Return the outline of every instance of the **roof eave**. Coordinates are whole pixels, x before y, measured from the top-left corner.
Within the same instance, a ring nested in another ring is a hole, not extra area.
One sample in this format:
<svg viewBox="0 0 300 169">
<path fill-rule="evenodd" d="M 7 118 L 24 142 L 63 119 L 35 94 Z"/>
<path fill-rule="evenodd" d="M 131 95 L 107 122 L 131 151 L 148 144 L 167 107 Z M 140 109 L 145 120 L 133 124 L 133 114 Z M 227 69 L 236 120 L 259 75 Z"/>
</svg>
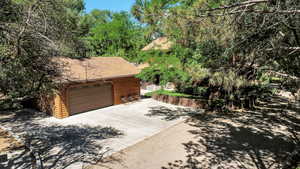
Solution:
<svg viewBox="0 0 300 169">
<path fill-rule="evenodd" d="M 138 74 L 130 74 L 128 75 L 112 76 L 111 77 L 99 78 L 94 79 L 80 80 L 71 80 L 65 79 L 60 81 L 61 84 L 76 83 L 82 83 L 93 82 L 103 80 L 103 81 L 108 80 L 119 78 L 133 77 Z"/>
</svg>

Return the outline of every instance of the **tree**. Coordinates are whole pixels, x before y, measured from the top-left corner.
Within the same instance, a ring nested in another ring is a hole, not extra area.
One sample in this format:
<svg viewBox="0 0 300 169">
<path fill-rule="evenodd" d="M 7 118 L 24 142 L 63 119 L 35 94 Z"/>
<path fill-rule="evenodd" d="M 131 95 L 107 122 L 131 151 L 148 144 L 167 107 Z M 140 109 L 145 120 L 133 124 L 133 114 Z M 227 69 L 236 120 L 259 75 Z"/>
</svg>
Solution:
<svg viewBox="0 0 300 169">
<path fill-rule="evenodd" d="M 49 1 L 39 0 L 32 1 L 22 0 L 4 0 L 0 2 L 0 13 L 0 93 L 4 94 L 8 100 L 12 101 L 11 103 L 33 98 L 37 97 L 41 94 L 52 89 L 54 85 L 54 80 L 60 71 L 53 59 L 55 56 L 59 56 L 62 52 L 62 43 L 74 40 L 73 39 L 72 34 L 67 33 L 70 29 L 70 24 L 64 19 L 68 19 L 67 5 L 58 0 Z"/>
<path fill-rule="evenodd" d="M 148 25 L 148 29 L 146 33 L 148 37 L 157 36 L 161 36 L 162 32 L 159 26 L 161 23 L 162 18 L 166 17 L 168 12 L 166 11 L 173 5 L 175 5 L 178 0 L 136 0 L 133 6 L 132 7 L 131 12 L 136 19 L 142 23 Z"/>
<path fill-rule="evenodd" d="M 98 24 L 104 24 L 111 21 L 112 17 L 112 12 L 105 10 L 101 10 L 95 9 L 89 13 L 84 15 L 80 17 L 78 26 L 79 28 L 79 34 L 77 34 L 81 37 L 85 37 L 89 35 L 90 30 Z"/>
<path fill-rule="evenodd" d="M 108 55 L 118 56 L 122 56 L 128 59 L 134 59 L 136 53 L 141 47 L 144 43 L 143 37 L 141 32 L 142 28 L 131 20 L 131 18 L 129 14 L 125 12 L 117 13 L 112 14 L 111 19 L 109 19 L 104 22 L 97 23 L 94 27 L 91 28 L 89 35 L 87 38 L 91 47 L 92 52 L 99 56 Z"/>
<path fill-rule="evenodd" d="M 235 2 L 226 1 L 219 3 L 207 2 L 208 6 L 202 6 L 197 9 L 197 19 L 216 18 L 222 18 L 230 24 L 230 30 L 232 35 L 229 40 L 230 44 L 224 54 L 229 58 L 233 58 L 235 62 L 232 66 L 227 68 L 234 71 L 250 80 L 259 79 L 264 73 L 269 72 L 283 78 L 287 78 L 287 82 L 291 81 L 291 85 L 288 85 L 292 92 L 297 92 L 300 86 L 299 74 L 300 58 L 300 45 L 299 41 L 300 33 L 300 2 L 291 0 L 282 1 L 276 0 L 253 0 L 249 1 L 233 1 Z"/>
<path fill-rule="evenodd" d="M 61 4 L 60 5 L 63 10 L 64 11 L 60 12 L 60 16 L 59 20 L 63 22 L 62 25 L 65 27 L 60 29 L 65 30 L 63 38 L 62 36 L 62 41 L 58 44 L 60 47 L 61 55 L 78 58 L 79 57 L 87 57 L 87 54 L 88 50 L 85 42 L 82 36 L 85 32 L 84 28 L 84 24 L 82 25 L 83 16 L 85 7 L 84 6 L 84 1 L 82 0 L 63 0 Z"/>
<path fill-rule="evenodd" d="M 249 1 L 222 1 L 218 3 L 214 2 L 205 2 L 209 5 L 203 5 L 195 9 L 197 12 L 196 18 L 199 20 L 212 17 L 215 18 L 222 18 L 231 23 L 230 30 L 232 34 L 230 50 L 227 55 L 235 56 L 239 56 L 239 68 L 241 73 L 247 73 L 241 68 L 252 67 L 251 69 L 260 68 L 266 65 L 270 65 L 269 68 L 284 72 L 299 77 L 299 73 L 298 69 L 300 61 L 299 39 L 300 33 L 300 14 L 299 10 L 300 6 L 300 2 L 291 0 L 282 1 L 276 0 L 253 0 Z"/>
<path fill-rule="evenodd" d="M 272 71 L 281 74 L 286 74 L 294 79 L 294 77 L 299 78 L 299 65 L 300 53 L 298 40 L 300 35 L 299 28 L 299 2 L 290 0 L 283 1 L 277 0 L 256 0 L 244 1 L 234 0 L 216 1 L 202 0 L 188 1 L 183 0 L 177 2 L 166 9 L 161 8 L 159 13 L 153 13 L 148 15 L 158 20 L 153 25 L 176 44 L 180 48 L 175 48 L 168 54 L 173 55 L 179 53 L 181 54 L 176 56 L 180 59 L 183 67 L 189 76 L 188 81 L 182 82 L 182 87 L 192 84 L 193 88 L 200 86 L 205 86 L 209 87 L 208 93 L 219 92 L 222 99 L 228 100 L 237 99 L 241 97 L 247 97 L 251 95 L 261 96 L 264 89 L 262 80 L 265 73 Z M 146 1 L 151 4 L 155 1 Z M 182 92 L 186 89 L 178 89 Z M 164 13 L 164 17 L 160 16 Z"/>
<path fill-rule="evenodd" d="M 143 56 L 143 60 L 150 64 L 150 67 L 144 69 L 137 77 L 145 81 L 150 82 L 164 86 L 169 82 L 174 82 L 175 84 L 180 83 L 188 78 L 187 74 L 183 71 L 182 67 L 182 63 L 177 55 L 172 53 L 172 54 L 161 51 L 149 50 L 151 51 L 146 51 L 142 52 Z"/>
</svg>

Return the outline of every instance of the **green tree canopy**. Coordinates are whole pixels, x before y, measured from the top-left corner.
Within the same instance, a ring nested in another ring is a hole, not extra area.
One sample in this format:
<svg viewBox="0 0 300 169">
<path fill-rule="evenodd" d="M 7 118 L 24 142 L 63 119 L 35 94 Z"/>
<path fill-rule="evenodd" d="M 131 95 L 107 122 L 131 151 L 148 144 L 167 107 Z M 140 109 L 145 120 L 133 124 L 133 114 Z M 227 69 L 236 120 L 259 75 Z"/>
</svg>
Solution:
<svg viewBox="0 0 300 169">
<path fill-rule="evenodd" d="M 91 51 L 95 53 L 95 55 L 101 56 L 104 55 L 122 56 L 128 59 L 133 59 L 137 55 L 134 53 L 140 50 L 141 46 L 145 44 L 142 33 L 143 28 L 133 21 L 130 15 L 125 12 L 119 13 L 114 13 L 110 15 L 111 16 L 104 20 L 104 22 L 100 22 L 90 29 L 89 35 L 87 39 L 91 47 Z"/>
</svg>

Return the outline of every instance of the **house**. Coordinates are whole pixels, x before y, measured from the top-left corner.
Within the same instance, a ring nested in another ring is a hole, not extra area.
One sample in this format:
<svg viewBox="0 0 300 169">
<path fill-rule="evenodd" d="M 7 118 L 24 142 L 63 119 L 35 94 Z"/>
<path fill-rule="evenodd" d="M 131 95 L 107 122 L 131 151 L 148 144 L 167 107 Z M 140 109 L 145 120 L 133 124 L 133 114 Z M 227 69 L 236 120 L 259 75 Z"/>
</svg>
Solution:
<svg viewBox="0 0 300 169">
<path fill-rule="evenodd" d="M 167 37 L 160 37 L 153 41 L 142 49 L 142 51 L 156 50 L 165 51 L 169 51 L 172 47 L 174 43 L 170 41 L 169 40 Z"/>
<path fill-rule="evenodd" d="M 54 60 L 56 62 L 63 66 L 62 72 L 58 79 L 58 90 L 52 96 L 42 97 L 40 105 L 43 111 L 47 111 L 57 118 L 64 118 L 75 114 L 97 109 L 110 106 L 124 103 L 139 99 L 140 95 L 140 80 L 134 77 L 139 71 L 136 66 L 119 57 L 95 57 L 83 59 L 74 59 L 61 57 Z"/>
<path fill-rule="evenodd" d="M 141 70 L 142 72 L 142 70 L 147 68 L 151 66 L 150 65 L 149 63 L 144 63 L 136 65 L 140 72 Z"/>
</svg>

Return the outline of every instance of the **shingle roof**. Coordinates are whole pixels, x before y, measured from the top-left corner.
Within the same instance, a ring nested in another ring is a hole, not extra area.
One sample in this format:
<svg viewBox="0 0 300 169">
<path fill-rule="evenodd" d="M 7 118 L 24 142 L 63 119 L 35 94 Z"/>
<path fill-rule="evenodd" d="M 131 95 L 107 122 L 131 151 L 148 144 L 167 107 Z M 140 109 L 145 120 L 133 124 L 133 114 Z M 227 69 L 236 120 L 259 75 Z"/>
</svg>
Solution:
<svg viewBox="0 0 300 169">
<path fill-rule="evenodd" d="M 161 37 L 153 41 L 142 49 L 142 51 L 155 50 L 170 50 L 173 44 L 171 41 L 169 41 L 167 37 Z"/>
<path fill-rule="evenodd" d="M 122 77 L 134 76 L 140 72 L 138 68 L 132 64 L 120 57 L 94 57 L 83 59 L 74 59 L 63 57 L 55 58 L 55 62 L 59 63 L 63 67 L 61 75 L 59 80 L 75 82 L 80 81 L 90 81 L 104 79 L 108 79 Z"/>
</svg>

